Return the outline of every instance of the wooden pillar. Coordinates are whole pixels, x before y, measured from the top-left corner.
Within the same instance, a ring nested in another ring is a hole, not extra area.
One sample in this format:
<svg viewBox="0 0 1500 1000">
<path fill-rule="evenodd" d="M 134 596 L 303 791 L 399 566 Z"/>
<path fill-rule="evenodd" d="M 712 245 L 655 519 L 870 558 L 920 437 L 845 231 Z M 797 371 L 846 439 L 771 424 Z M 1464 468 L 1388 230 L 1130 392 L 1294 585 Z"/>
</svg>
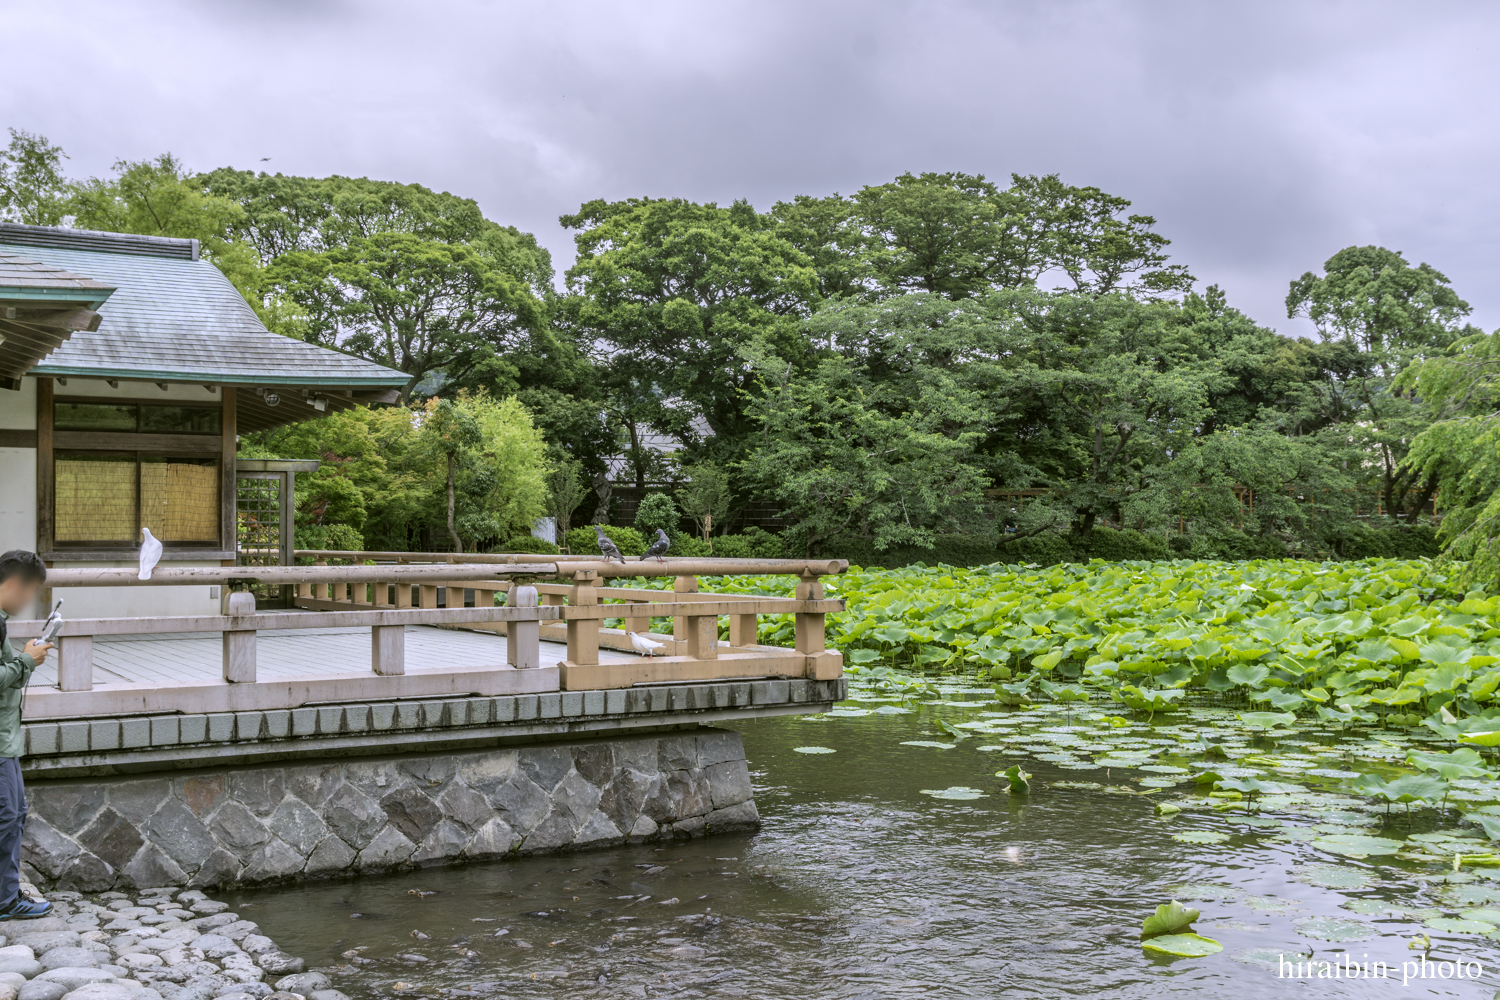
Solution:
<svg viewBox="0 0 1500 1000">
<path fill-rule="evenodd" d="M 567 658 L 570 665 L 595 665 L 599 663 L 598 650 L 598 633 L 600 621 L 596 618 L 569 618 L 566 623 L 567 641 Z M 568 608 L 591 608 L 598 605 L 597 584 L 597 572 L 589 570 L 575 572 L 573 577 L 574 583 L 568 594 Z"/>
<path fill-rule="evenodd" d="M 398 625 L 372 626 L 372 669 L 374 673 L 385 676 L 405 674 L 405 627 Z"/>
<path fill-rule="evenodd" d="M 227 683 L 253 683 L 256 679 L 256 631 L 252 629 L 231 629 L 223 631 L 223 678 Z M 255 596 L 248 591 L 232 592 L 227 600 L 230 617 L 255 613 Z"/>
<path fill-rule="evenodd" d="M 474 594 L 474 601 L 473 606 L 476 608 L 491 608 L 495 606 L 495 598 L 496 590 L 492 589 L 479 588 L 475 588 L 473 592 Z"/>
<path fill-rule="evenodd" d="M 716 615 L 694 615 L 685 617 L 687 636 L 687 644 L 686 655 L 692 659 L 717 659 L 718 619 Z"/>
<path fill-rule="evenodd" d="M 423 609 L 436 609 L 438 605 L 437 593 L 438 587 L 434 585 L 423 584 L 419 586 L 420 606 Z"/>
<path fill-rule="evenodd" d="M 237 451 L 237 392 L 233 386 L 220 386 L 221 408 L 220 496 L 220 519 L 221 548 L 230 553 L 237 551 L 238 545 L 236 459 Z"/>
<path fill-rule="evenodd" d="M 513 621 L 507 622 L 507 658 L 510 665 L 517 668 L 534 668 L 540 666 L 539 636 L 539 622 L 535 620 L 529 621 Z M 507 597 L 507 607 L 538 607 L 538 596 L 535 586 L 518 586 L 512 588 Z M 571 627 L 570 629 L 569 659 L 572 659 Z M 597 630 L 595 636 L 597 652 Z"/>
<path fill-rule="evenodd" d="M 680 652 L 680 644 L 690 640 L 687 616 L 675 615 L 673 619 L 673 626 L 674 652 Z M 675 578 L 673 586 L 674 594 L 698 593 L 699 586 L 695 576 L 680 576 Z"/>
<path fill-rule="evenodd" d="M 758 616 L 754 614 L 736 614 L 730 616 L 730 646 L 741 647 L 756 645 L 758 638 Z"/>
<path fill-rule="evenodd" d="M 795 615 L 795 647 L 798 652 L 813 654 L 826 650 L 825 635 L 825 615 L 821 612 L 808 612 L 798 611 Z M 819 578 L 806 576 L 800 578 L 796 590 L 796 598 L 801 601 L 822 600 L 824 595 L 823 587 Z"/>
<path fill-rule="evenodd" d="M 58 665 L 57 672 L 59 689 L 65 691 L 86 691 L 92 689 L 93 651 L 94 641 L 92 636 L 63 636 L 58 638 Z"/>
<path fill-rule="evenodd" d="M 36 529 L 37 549 L 48 553 L 55 548 L 54 531 L 55 505 L 55 472 L 53 448 L 54 410 L 54 379 L 40 376 L 37 380 L 37 404 L 36 422 L 37 426 L 36 479 L 37 486 Z M 43 601 L 50 602 L 50 589 Z"/>
<path fill-rule="evenodd" d="M 398 576 L 395 588 L 395 606 L 402 609 L 411 608 L 413 604 L 413 588 L 410 583 L 402 582 Z"/>
</svg>

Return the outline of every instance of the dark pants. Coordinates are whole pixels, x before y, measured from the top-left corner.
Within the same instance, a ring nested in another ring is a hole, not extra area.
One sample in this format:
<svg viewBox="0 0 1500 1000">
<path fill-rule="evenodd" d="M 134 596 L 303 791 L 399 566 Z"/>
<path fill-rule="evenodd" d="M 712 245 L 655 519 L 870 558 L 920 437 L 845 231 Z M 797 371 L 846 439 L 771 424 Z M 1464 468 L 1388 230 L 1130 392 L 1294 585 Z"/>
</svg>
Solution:
<svg viewBox="0 0 1500 1000">
<path fill-rule="evenodd" d="M 9 910 L 19 896 L 21 849 L 23 831 L 28 811 L 18 758 L 0 758 L 0 913 Z"/>
</svg>

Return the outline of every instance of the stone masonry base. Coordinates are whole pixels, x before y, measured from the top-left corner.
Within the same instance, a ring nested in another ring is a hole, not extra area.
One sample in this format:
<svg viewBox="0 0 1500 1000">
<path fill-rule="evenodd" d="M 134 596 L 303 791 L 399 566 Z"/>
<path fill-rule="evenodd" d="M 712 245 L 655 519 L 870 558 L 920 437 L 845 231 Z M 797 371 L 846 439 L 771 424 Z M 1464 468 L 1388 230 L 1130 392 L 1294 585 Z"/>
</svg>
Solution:
<svg viewBox="0 0 1500 1000">
<path fill-rule="evenodd" d="M 126 778 L 27 781 L 30 810 L 23 845 L 24 875 L 43 889 L 91 892 L 151 887 L 255 884 L 473 860 L 755 828 L 759 822 L 741 738 L 734 732 L 704 728 L 695 732 L 396 757 L 351 758 Z"/>
</svg>

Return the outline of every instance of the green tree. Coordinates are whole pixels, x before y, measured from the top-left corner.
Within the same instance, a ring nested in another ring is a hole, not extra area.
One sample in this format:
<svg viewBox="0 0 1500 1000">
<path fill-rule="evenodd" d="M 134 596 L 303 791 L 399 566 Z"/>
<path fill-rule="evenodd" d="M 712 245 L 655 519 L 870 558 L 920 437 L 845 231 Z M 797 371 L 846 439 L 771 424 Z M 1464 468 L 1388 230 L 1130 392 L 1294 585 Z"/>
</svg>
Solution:
<svg viewBox="0 0 1500 1000">
<path fill-rule="evenodd" d="M 812 308 L 818 278 L 809 260 L 745 201 L 726 208 L 676 199 L 633 199 L 621 202 L 593 201 L 559 221 L 577 232 L 578 261 L 566 274 L 570 299 L 561 318 L 580 343 L 592 344 L 618 419 L 628 427 L 633 445 L 645 428 L 671 434 L 695 448 L 705 443 L 698 419 L 712 432 L 712 450 L 736 455 L 753 427 L 745 413 L 746 393 L 755 390 L 754 378 L 739 356 L 741 347 L 760 342 L 794 355 L 799 342 L 798 323 Z M 636 445 L 630 453 L 643 462 L 646 452 Z"/>
<path fill-rule="evenodd" d="M 712 554 L 712 532 L 716 524 L 723 528 L 725 518 L 731 507 L 732 497 L 728 472 L 711 462 L 703 462 L 682 468 L 688 482 L 679 489 L 676 500 L 683 513 L 692 519 Z"/>
<path fill-rule="evenodd" d="M 765 385 L 751 405 L 762 426 L 759 445 L 745 463 L 746 473 L 795 520 L 790 531 L 801 536 L 806 553 L 813 556 L 833 537 L 847 533 L 870 539 L 879 550 L 897 543 L 931 547 L 937 533 L 974 526 L 988 480 L 973 458 L 978 435 L 961 410 L 974 404 L 951 383 L 925 386 L 921 394 L 896 407 L 894 398 L 872 399 L 883 391 L 845 357 L 827 357 L 809 374 L 796 374 L 791 364 L 763 356 L 756 368 Z"/>
<path fill-rule="evenodd" d="M 866 186 L 852 198 L 852 209 L 863 228 L 864 242 L 845 234 L 832 205 L 793 204 L 782 211 L 789 216 L 823 223 L 810 228 L 851 249 L 850 260 L 868 259 L 876 280 L 889 292 L 924 291 L 959 300 L 991 290 L 1034 287 L 1049 272 L 1064 274 L 1076 293 L 1098 295 L 1128 290 L 1149 295 L 1186 291 L 1193 280 L 1183 266 L 1168 264 L 1165 249 L 1170 241 L 1153 230 L 1153 217 L 1126 213 L 1131 202 L 1095 188 L 1066 185 L 1056 176 L 1013 176 L 1011 186 L 1004 189 L 980 175 L 929 172 L 918 175 L 907 173 L 886 184 Z"/>
<path fill-rule="evenodd" d="M 1415 392 L 1432 406 L 1438 418 L 1414 439 L 1407 459 L 1419 474 L 1440 483 L 1443 519 L 1438 532 L 1447 559 L 1455 561 L 1460 584 L 1494 591 L 1500 584 L 1500 332 L 1468 336 L 1453 344 L 1447 353 L 1418 362 L 1402 375 L 1397 387 Z"/>
<path fill-rule="evenodd" d="M 10 127 L 10 143 L 0 155 L 0 220 L 40 226 L 59 226 L 69 213 L 69 186 L 62 173 L 61 160 L 68 158 L 61 147 L 51 144 L 45 137 Z"/>
<path fill-rule="evenodd" d="M 563 544 L 570 529 L 573 513 L 583 501 L 586 493 L 582 478 L 582 464 L 570 456 L 563 454 L 553 460 L 552 469 L 547 478 L 548 494 L 548 513 L 554 520 L 557 540 Z"/>
<path fill-rule="evenodd" d="M 419 442 L 426 452 L 438 459 L 444 471 L 446 498 L 446 527 L 456 553 L 464 551 L 456 520 L 456 481 L 459 468 L 469 461 L 472 453 L 481 442 L 482 437 L 477 421 L 451 400 L 433 398 L 428 400 L 421 418 Z"/>
<path fill-rule="evenodd" d="M 268 269 L 269 286 L 307 312 L 307 340 L 355 353 L 405 371 L 410 377 L 402 396 L 409 398 L 426 377 L 441 374 L 445 383 L 461 386 L 479 379 L 502 360 L 500 355 L 533 337 L 544 337 L 545 305 L 498 259 L 477 245 L 437 243 L 408 233 L 388 232 L 357 238 L 320 254 L 294 250 L 278 258 Z"/>
<path fill-rule="evenodd" d="M 1286 301 L 1288 317 L 1305 316 L 1313 321 L 1325 342 L 1346 344 L 1354 352 L 1346 369 L 1328 373 L 1325 393 L 1337 402 L 1337 418 L 1328 422 L 1327 437 L 1348 439 L 1371 460 L 1378 477 L 1372 484 L 1388 514 L 1409 521 L 1419 517 L 1435 491 L 1438 480 L 1407 459 L 1409 445 L 1435 418 L 1427 398 L 1402 392 L 1394 380 L 1408 365 L 1437 354 L 1460 337 L 1479 332 L 1462 322 L 1471 309 L 1458 297 L 1443 274 L 1425 263 L 1412 268 L 1400 253 L 1379 247 L 1347 247 L 1326 261 L 1322 277 L 1309 272 L 1292 282 Z"/>
</svg>

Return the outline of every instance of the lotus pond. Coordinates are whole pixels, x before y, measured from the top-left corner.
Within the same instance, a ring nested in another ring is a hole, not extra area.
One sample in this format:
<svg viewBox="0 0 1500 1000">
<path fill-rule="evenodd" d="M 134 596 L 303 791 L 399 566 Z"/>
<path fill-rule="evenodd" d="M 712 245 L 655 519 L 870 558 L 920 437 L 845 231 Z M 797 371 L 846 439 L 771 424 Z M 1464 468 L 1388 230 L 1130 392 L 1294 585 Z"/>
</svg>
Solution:
<svg viewBox="0 0 1500 1000">
<path fill-rule="evenodd" d="M 822 716 L 762 720 L 742 726 L 765 827 L 755 836 L 622 848 L 242 894 L 234 905 L 334 977 L 349 995 L 886 997 L 935 996 L 1495 997 L 1500 974 L 1500 772 L 1490 748 L 1500 740 L 1496 606 L 1486 595 L 1450 593 L 1444 578 L 1421 563 L 1372 562 L 1311 567 L 1304 563 L 1098 565 L 1067 568 L 853 572 L 835 584 L 851 601 L 834 634 L 854 662 L 850 699 Z"/>
</svg>

